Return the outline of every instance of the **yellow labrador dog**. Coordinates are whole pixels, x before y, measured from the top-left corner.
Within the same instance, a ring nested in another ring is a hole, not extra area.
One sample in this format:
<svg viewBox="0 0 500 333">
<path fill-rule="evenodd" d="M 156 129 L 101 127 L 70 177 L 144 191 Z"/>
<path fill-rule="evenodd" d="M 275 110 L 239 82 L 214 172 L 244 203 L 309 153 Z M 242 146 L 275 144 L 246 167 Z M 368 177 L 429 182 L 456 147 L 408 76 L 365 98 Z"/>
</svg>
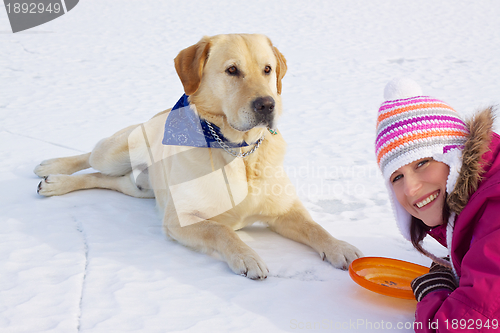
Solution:
<svg viewBox="0 0 500 333">
<path fill-rule="evenodd" d="M 310 246 L 335 267 L 346 269 L 350 262 L 362 255 L 358 249 L 347 243 L 336 239 L 315 222 L 300 201 L 282 166 L 285 152 L 285 142 L 276 129 L 276 121 L 282 112 L 281 93 L 281 81 L 287 70 L 286 60 L 268 38 L 262 35 L 233 34 L 205 37 L 196 44 L 181 51 L 175 59 L 175 67 L 183 85 L 185 94 L 174 108 L 161 112 L 145 123 L 131 126 L 99 142 L 91 153 L 43 161 L 33 172 L 44 178 L 38 186 L 38 194 L 45 196 L 61 195 L 79 189 L 100 188 L 111 189 L 136 197 L 155 198 L 163 216 L 164 229 L 167 235 L 185 245 L 203 252 L 217 252 L 235 273 L 254 279 L 265 279 L 269 271 L 265 263 L 258 254 L 242 241 L 234 231 L 258 221 L 267 223 L 272 230 L 288 238 Z M 100 172 L 95 173 L 70 175 L 89 166 Z"/>
</svg>

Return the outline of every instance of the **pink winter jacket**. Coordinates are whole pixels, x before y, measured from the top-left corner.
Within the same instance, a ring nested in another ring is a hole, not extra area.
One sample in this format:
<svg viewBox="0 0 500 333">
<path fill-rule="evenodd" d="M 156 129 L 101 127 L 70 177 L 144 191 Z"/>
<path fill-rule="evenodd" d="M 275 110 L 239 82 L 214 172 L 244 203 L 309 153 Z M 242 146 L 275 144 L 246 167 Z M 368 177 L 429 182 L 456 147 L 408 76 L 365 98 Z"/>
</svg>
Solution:
<svg viewBox="0 0 500 333">
<path fill-rule="evenodd" d="M 489 147 L 489 151 L 479 154 L 483 159 L 477 159 L 484 172 L 476 179 L 477 190 L 469 194 L 468 200 L 457 216 L 453 232 L 450 256 L 459 279 L 459 287 L 452 292 L 445 290 L 438 290 L 427 295 L 418 303 L 415 315 L 415 332 L 500 332 L 500 136 L 490 131 L 487 136 L 491 141 L 485 139 L 485 147 Z M 460 174 L 474 173 L 474 168 L 464 164 Z M 436 230 L 432 235 L 442 243 L 447 243 L 437 235 L 440 230 Z M 493 119 L 491 115 L 491 121 L 489 125 L 491 130 Z"/>
</svg>

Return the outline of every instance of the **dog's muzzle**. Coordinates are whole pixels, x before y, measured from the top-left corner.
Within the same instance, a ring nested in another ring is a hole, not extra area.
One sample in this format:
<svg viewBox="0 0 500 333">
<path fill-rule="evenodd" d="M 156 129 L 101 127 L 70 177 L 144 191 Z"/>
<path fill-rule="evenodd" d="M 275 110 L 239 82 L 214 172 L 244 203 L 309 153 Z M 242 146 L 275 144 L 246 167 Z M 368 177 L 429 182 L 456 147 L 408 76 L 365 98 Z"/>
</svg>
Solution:
<svg viewBox="0 0 500 333">
<path fill-rule="evenodd" d="M 252 103 L 253 109 L 256 115 L 257 121 L 262 124 L 267 125 L 272 127 L 274 120 L 275 100 L 270 96 L 266 96 L 264 97 L 259 97 L 255 99 Z"/>
</svg>

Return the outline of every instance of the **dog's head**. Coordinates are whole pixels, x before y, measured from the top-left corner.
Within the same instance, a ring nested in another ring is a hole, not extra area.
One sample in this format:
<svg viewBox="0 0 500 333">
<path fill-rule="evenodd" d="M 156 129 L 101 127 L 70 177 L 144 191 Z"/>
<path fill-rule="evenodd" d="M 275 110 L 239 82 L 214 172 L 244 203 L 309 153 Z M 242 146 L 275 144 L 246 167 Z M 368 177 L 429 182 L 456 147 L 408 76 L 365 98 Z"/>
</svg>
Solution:
<svg viewBox="0 0 500 333">
<path fill-rule="evenodd" d="M 286 60 L 268 38 L 262 35 L 238 34 L 230 34 L 203 38 L 196 44 L 181 51 L 175 59 L 175 67 L 183 85 L 186 95 L 190 95 L 190 101 L 195 104 L 197 110 L 201 117 L 220 125 L 225 135 L 236 137 L 227 132 L 246 132 L 254 128 L 265 127 L 275 128 L 277 117 L 282 113 L 281 97 L 281 81 L 287 71 Z M 224 128 L 226 123 L 230 126 L 231 130 Z"/>
</svg>

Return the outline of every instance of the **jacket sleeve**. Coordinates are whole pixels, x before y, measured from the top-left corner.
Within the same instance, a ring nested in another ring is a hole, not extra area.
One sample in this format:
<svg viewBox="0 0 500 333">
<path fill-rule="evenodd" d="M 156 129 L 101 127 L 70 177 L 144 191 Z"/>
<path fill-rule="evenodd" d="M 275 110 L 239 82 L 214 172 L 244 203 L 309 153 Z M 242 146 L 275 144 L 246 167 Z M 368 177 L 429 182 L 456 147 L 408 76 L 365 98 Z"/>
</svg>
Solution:
<svg viewBox="0 0 500 333">
<path fill-rule="evenodd" d="M 470 248 L 464 256 L 461 265 L 461 276 L 459 286 L 455 291 L 451 292 L 447 290 L 438 290 L 427 295 L 417 305 L 414 328 L 416 332 L 497 332 L 500 327 L 500 243 L 500 201 L 496 200 L 484 205 L 479 219 L 476 224 L 477 229 L 482 231 L 472 239 Z"/>
</svg>

